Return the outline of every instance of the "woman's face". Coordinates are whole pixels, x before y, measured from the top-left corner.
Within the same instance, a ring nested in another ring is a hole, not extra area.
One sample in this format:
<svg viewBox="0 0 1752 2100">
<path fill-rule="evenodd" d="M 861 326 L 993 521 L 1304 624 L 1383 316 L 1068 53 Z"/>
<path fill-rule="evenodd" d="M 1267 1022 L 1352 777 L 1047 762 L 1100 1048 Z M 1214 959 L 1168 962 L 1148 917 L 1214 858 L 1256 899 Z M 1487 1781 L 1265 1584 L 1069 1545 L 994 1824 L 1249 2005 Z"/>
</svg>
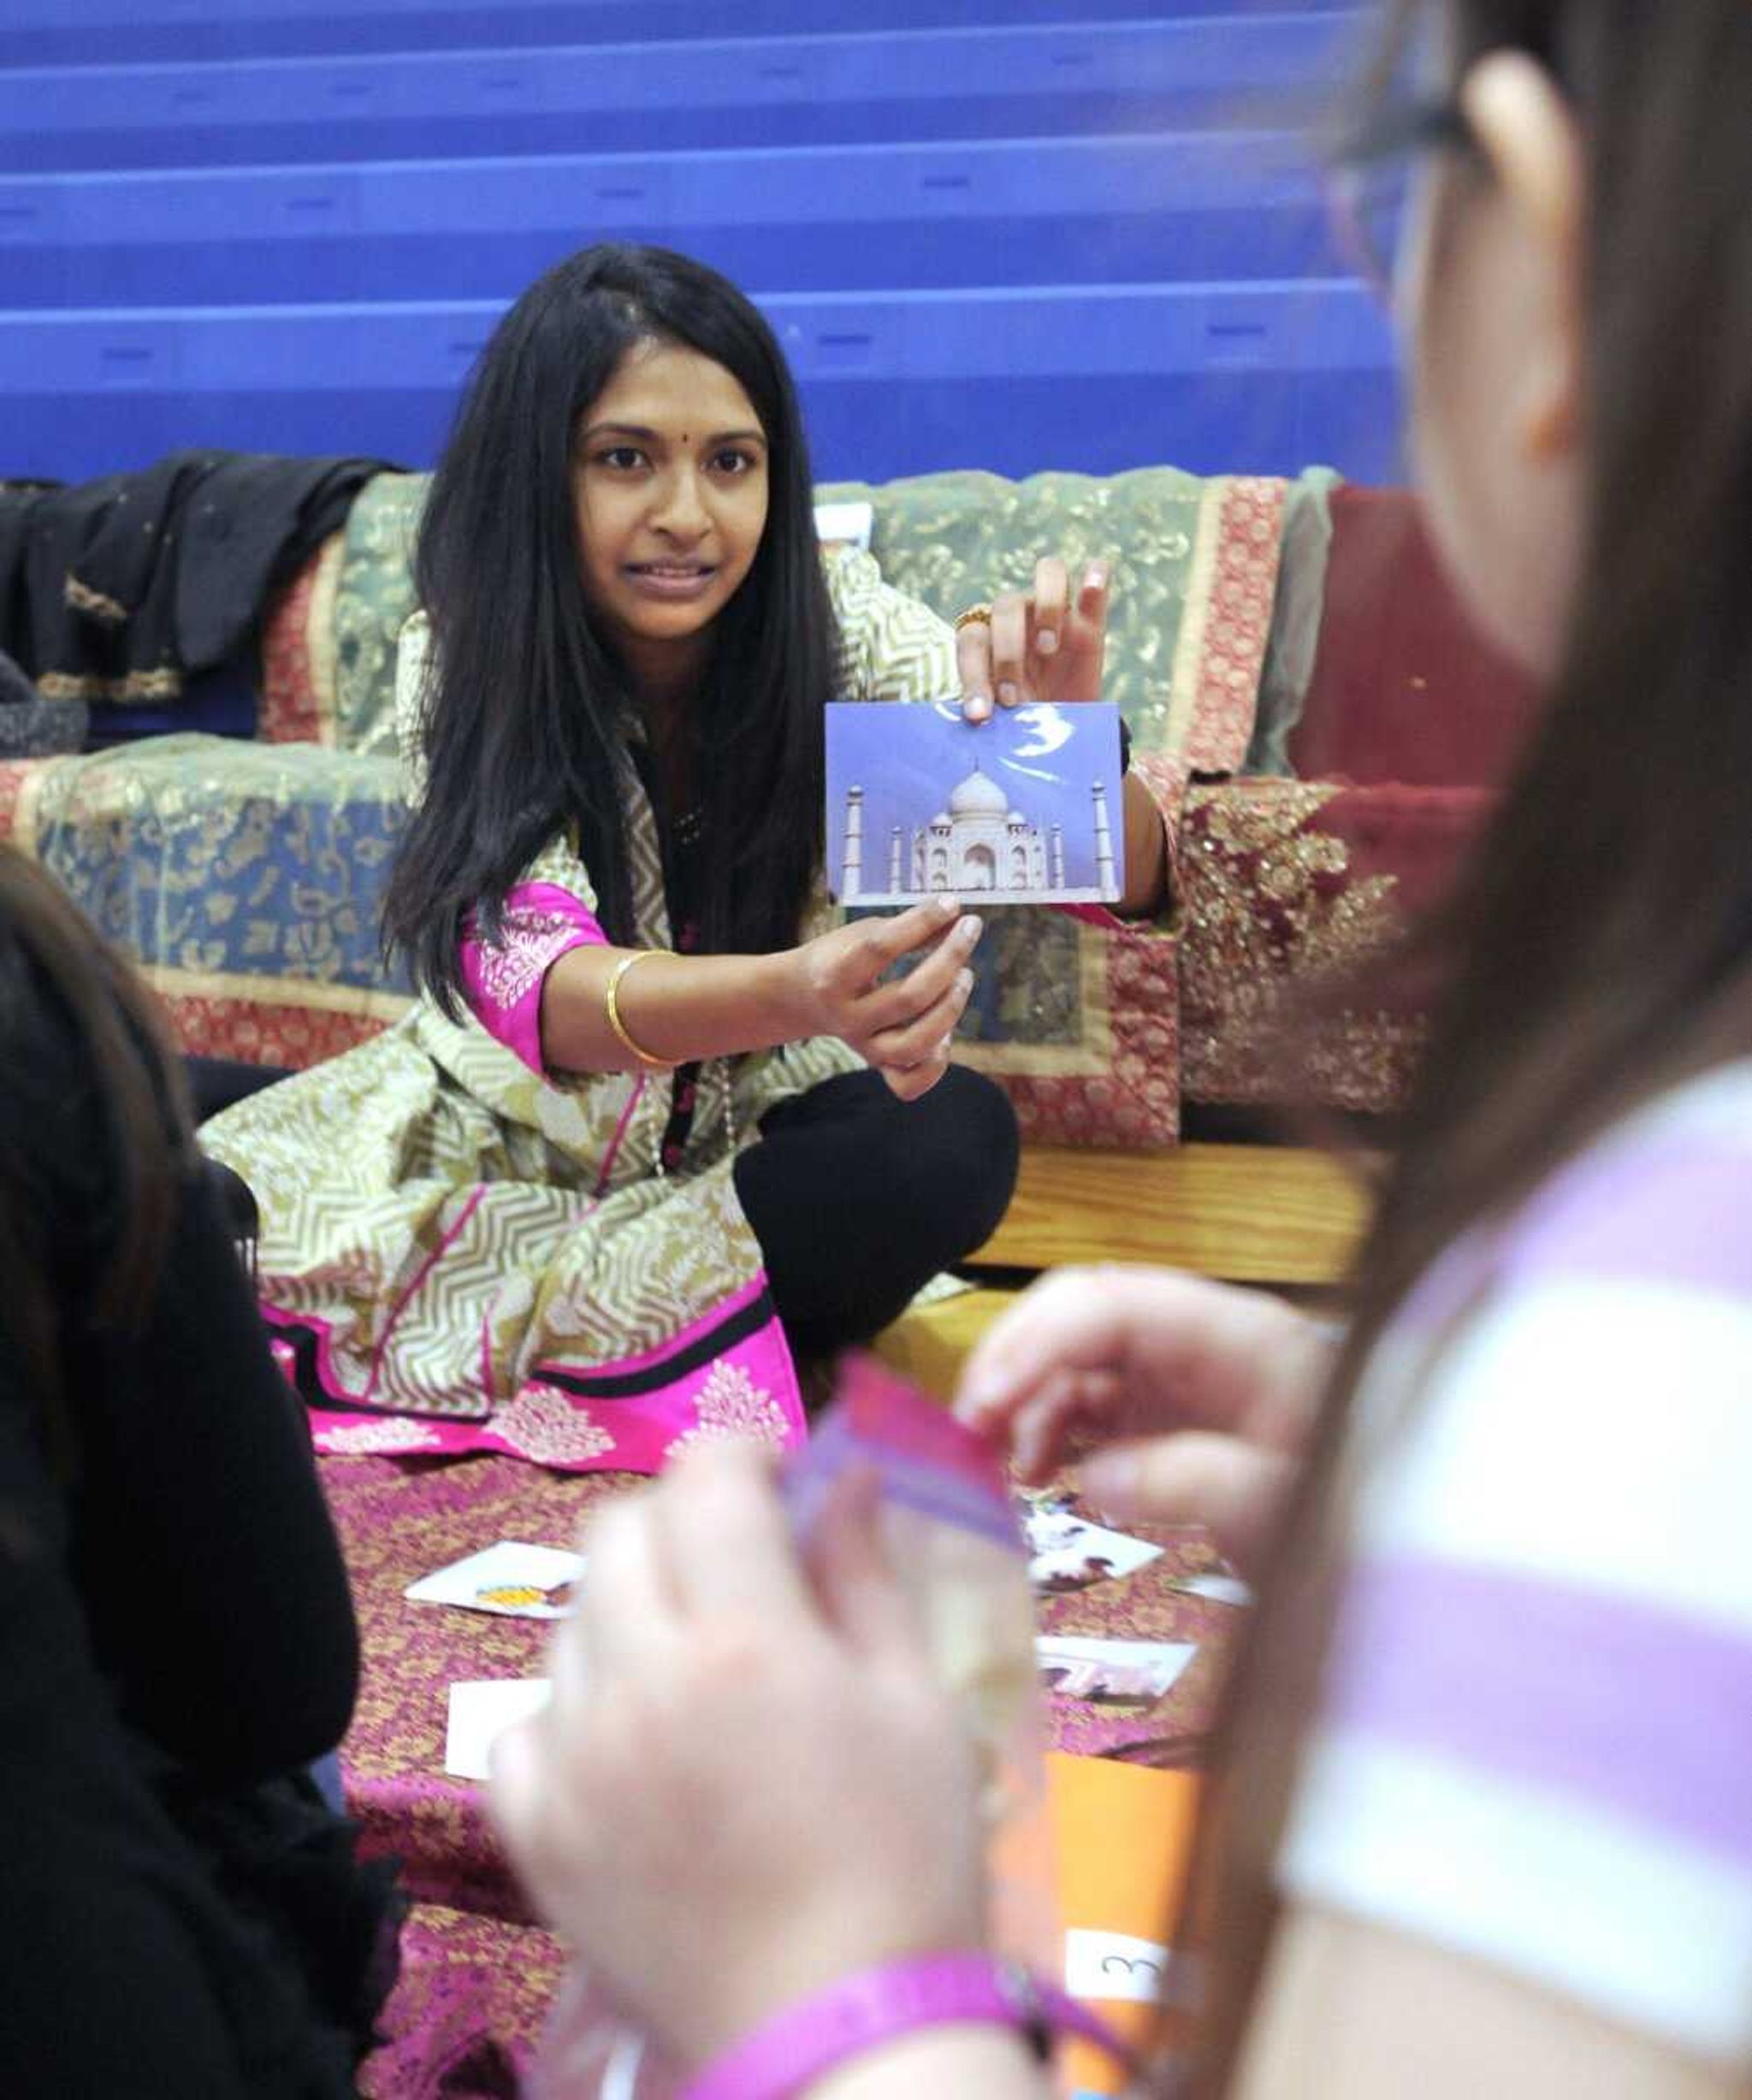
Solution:
<svg viewBox="0 0 1752 2100">
<path fill-rule="evenodd" d="M 1568 115 L 1547 79 L 1529 60 L 1498 55 L 1473 68 L 1460 98 L 1478 151 L 1435 153 L 1421 170 L 1396 305 L 1408 343 L 1412 449 L 1418 481 L 1433 533 L 1452 576 L 1482 628 L 1517 660 L 1542 677 L 1558 668 L 1581 565 L 1585 484 L 1581 447 L 1581 164 Z"/>
<path fill-rule="evenodd" d="M 661 671 L 672 660 L 688 661 L 750 571 L 766 526 L 769 500 L 767 441 L 757 413 L 729 370 L 690 348 L 650 340 L 630 348 L 581 422 L 574 445 L 573 506 L 583 584 L 593 614 L 636 675 Z"/>
</svg>

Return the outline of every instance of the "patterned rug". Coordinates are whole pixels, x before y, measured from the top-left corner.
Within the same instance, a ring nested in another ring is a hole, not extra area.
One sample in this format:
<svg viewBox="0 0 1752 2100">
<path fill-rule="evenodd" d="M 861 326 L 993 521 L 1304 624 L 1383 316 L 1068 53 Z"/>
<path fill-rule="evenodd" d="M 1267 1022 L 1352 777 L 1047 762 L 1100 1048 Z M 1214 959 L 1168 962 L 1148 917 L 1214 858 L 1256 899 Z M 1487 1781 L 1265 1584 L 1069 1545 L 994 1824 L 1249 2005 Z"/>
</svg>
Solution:
<svg viewBox="0 0 1752 2100">
<path fill-rule="evenodd" d="M 402 1592 L 418 1577 L 501 1540 L 567 1547 L 591 1507 L 628 1486 L 620 1475 L 567 1476 L 494 1456 L 450 1462 L 367 1458 L 325 1459 L 322 1475 L 348 1559 L 366 1656 L 361 1698 L 342 1759 L 351 1811 L 363 1822 L 366 1851 L 398 1856 L 416 1906 L 404 1937 L 402 1979 L 386 2015 L 386 2044 L 369 2063 L 362 2086 L 370 2100 L 501 2100 L 530 2052 L 562 1962 L 555 1943 L 536 1925 L 510 1875 L 474 1785 L 443 1772 L 448 1687 L 456 1681 L 541 1676 L 547 1628 L 535 1622 L 406 1603 Z M 1211 1568 L 1216 1556 L 1202 1532 L 1155 1534 L 1162 1557 L 1128 1578 L 1042 1600 L 1043 1631 L 1197 1642 L 1199 1653 L 1170 1691 L 1152 1707 L 1096 1707 L 1055 1694 L 1048 1696 L 1050 1739 L 1057 1748 L 1156 1764 L 1193 1764 L 1208 1732 L 1236 1614 L 1230 1606 L 1175 1590 L 1174 1579 Z"/>
</svg>

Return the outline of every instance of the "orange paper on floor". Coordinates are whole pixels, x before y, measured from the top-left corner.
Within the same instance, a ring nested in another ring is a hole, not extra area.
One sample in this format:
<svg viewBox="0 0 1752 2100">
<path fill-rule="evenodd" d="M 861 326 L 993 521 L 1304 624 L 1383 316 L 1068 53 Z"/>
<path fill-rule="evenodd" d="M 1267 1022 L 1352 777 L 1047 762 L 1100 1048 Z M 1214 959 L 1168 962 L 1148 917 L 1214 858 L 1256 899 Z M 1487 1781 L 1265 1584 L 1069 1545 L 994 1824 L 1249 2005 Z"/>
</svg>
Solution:
<svg viewBox="0 0 1752 2100">
<path fill-rule="evenodd" d="M 1065 1937 L 1064 1984 L 1071 1994 L 1091 2003 L 1124 2040 L 1137 2045 L 1153 2035 L 1167 1962 L 1165 1940 L 1188 1866 L 1202 1782 L 1197 1772 L 1163 1771 L 1113 1760 L 1054 1754 L 1046 1759 L 1056 1845 L 1059 1902 Z M 1061 2053 L 1062 2082 L 1066 2091 L 1112 2095 L 1122 2090 L 1121 2072 L 1094 2047 L 1072 2037 Z"/>
</svg>

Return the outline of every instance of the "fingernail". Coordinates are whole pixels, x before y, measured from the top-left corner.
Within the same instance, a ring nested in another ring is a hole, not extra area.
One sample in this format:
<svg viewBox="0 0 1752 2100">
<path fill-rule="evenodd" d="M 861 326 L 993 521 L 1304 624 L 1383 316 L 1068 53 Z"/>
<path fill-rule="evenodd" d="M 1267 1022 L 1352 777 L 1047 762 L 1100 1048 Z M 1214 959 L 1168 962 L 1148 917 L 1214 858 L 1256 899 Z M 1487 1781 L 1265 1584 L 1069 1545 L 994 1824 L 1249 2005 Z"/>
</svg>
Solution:
<svg viewBox="0 0 1752 2100">
<path fill-rule="evenodd" d="M 942 894 L 935 901 L 935 908 L 939 915 L 946 919 L 955 916 L 958 909 L 958 900 L 950 894 Z"/>
<path fill-rule="evenodd" d="M 992 705 L 991 695 L 982 691 L 969 694 L 965 696 L 963 711 L 966 719 L 974 721 L 983 721 L 991 715 Z"/>
<path fill-rule="evenodd" d="M 1050 656 L 1057 653 L 1058 646 L 1058 636 L 1055 630 L 1045 630 L 1037 634 L 1035 643 L 1037 653 L 1043 656 Z"/>
<path fill-rule="evenodd" d="M 1104 565 L 1098 563 L 1090 565 L 1086 573 L 1086 588 L 1092 589 L 1105 589 L 1109 580 L 1109 571 Z"/>
<path fill-rule="evenodd" d="M 957 989 L 964 1001 L 970 995 L 975 981 L 974 974 L 971 971 L 963 969 L 958 975 L 956 981 Z"/>
<path fill-rule="evenodd" d="M 1016 703 L 1018 697 L 1018 689 L 1014 683 L 1003 682 L 997 686 L 997 698 L 1000 705 L 1007 708 L 1013 707 Z"/>
<path fill-rule="evenodd" d="M 970 948 L 978 939 L 983 928 L 983 920 L 976 914 L 969 914 L 964 917 L 957 931 L 958 937 Z"/>
</svg>

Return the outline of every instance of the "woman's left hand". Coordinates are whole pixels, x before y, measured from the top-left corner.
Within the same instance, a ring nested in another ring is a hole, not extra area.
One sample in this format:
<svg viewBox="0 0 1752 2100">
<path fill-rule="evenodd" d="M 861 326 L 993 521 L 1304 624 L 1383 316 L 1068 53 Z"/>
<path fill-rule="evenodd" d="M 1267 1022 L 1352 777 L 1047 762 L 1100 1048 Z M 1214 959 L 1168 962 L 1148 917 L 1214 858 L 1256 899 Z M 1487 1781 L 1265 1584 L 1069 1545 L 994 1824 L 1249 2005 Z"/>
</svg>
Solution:
<svg viewBox="0 0 1752 2100">
<path fill-rule="evenodd" d="M 1088 564 L 1073 595 L 1068 565 L 1055 556 L 1037 563 L 1033 593 L 1009 592 L 993 601 L 990 621 L 971 621 L 956 632 L 957 660 L 965 719 L 978 723 L 991 716 L 993 702 L 1007 708 L 1030 701 L 1063 703 L 1098 700 L 1102 691 L 1110 573 L 1104 562 Z"/>
<path fill-rule="evenodd" d="M 588 1565 L 574 1616 L 555 1631 L 551 1706 L 500 1738 L 493 1759 L 492 1807 L 525 1886 L 621 2007 L 684 2063 L 701 2064 L 788 2003 L 802 2000 L 841 1976 L 893 1959 L 983 1943 L 986 1898 L 975 1755 L 949 1699 L 934 1680 L 909 1606 L 882 1551 L 873 1495 L 850 1496 L 826 1517 L 808 1571 L 799 1560 L 765 1455 L 749 1446 L 729 1446 L 688 1456 L 657 1487 L 609 1507 L 587 1533 Z"/>
</svg>

